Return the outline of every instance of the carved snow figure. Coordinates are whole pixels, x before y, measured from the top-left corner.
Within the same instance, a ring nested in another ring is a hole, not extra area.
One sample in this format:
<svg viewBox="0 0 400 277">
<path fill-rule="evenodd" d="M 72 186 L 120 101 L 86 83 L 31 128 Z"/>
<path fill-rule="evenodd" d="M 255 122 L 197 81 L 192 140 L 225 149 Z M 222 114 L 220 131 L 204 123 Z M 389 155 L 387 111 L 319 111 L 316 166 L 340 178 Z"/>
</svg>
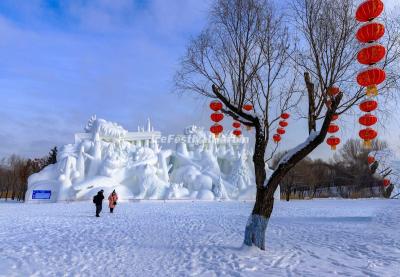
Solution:
<svg viewBox="0 0 400 277">
<path fill-rule="evenodd" d="M 230 180 L 232 185 L 234 185 L 237 190 L 237 193 L 245 189 L 251 184 L 251 180 L 249 172 L 249 169 L 247 165 L 247 155 L 243 154 L 235 161 L 233 166 L 232 169 L 231 179 Z"/>
<path fill-rule="evenodd" d="M 93 144 L 91 154 L 86 154 L 85 156 L 91 161 L 89 167 L 87 174 L 88 177 L 92 177 L 96 175 L 97 175 L 100 166 L 102 161 L 101 162 L 102 154 L 101 147 L 101 142 L 100 137 L 98 132 L 97 131 L 94 135 L 94 137 Z"/>
<path fill-rule="evenodd" d="M 127 135 L 127 131 L 117 124 L 112 122 L 109 122 L 103 119 L 97 119 L 96 115 L 93 116 L 92 116 L 85 128 L 85 132 L 88 133 L 93 134 L 93 139 L 96 134 L 97 134 L 103 137 L 114 138 L 121 138 Z"/>
<path fill-rule="evenodd" d="M 178 142 L 176 146 L 176 153 L 182 156 L 183 157 L 189 158 L 188 157 L 190 156 L 187 148 L 187 144 L 183 142 Z"/>
<path fill-rule="evenodd" d="M 211 173 L 216 175 L 220 175 L 220 169 L 217 158 L 213 153 L 212 149 L 210 149 L 202 152 L 202 155 L 200 163 L 205 168 L 203 169 Z"/>
<path fill-rule="evenodd" d="M 49 165 L 40 172 L 29 177 L 26 201 L 39 201 L 32 198 L 34 190 L 52 190 L 51 198 L 43 201 L 90 200 L 98 190 L 103 189 L 105 194 L 109 194 L 115 188 L 118 192 L 120 200 L 133 199 L 198 199 L 203 200 L 226 199 L 254 199 L 255 193 L 254 178 L 251 160 L 246 149 L 247 145 L 241 141 L 230 141 L 228 136 L 222 134 L 218 140 L 214 139 L 209 132 L 205 132 L 203 128 L 192 126 L 185 128 L 183 138 L 177 145 L 175 149 L 161 149 L 156 141 L 161 137 L 161 133 L 154 130 L 148 120 L 146 128 L 138 127 L 139 132 L 128 132 L 119 125 L 93 116 L 86 125 L 84 133 L 75 134 L 75 144 L 70 144 L 61 148 L 55 165 Z"/>
<path fill-rule="evenodd" d="M 168 161 L 167 160 L 171 158 L 172 152 L 171 150 L 167 150 L 165 151 L 159 151 L 158 154 L 158 159 L 159 165 L 158 163 L 159 170 L 159 174 L 163 180 L 163 181 L 168 182 L 169 182 L 169 171 L 172 167 L 172 165 L 168 165 Z"/>
<path fill-rule="evenodd" d="M 80 146 L 79 145 L 79 150 L 77 156 L 76 167 L 78 174 L 79 172 L 79 177 L 76 178 L 76 182 L 78 182 L 82 181 L 85 177 L 85 160 L 84 149 L 84 145 L 82 142 Z"/>
<path fill-rule="evenodd" d="M 168 194 L 168 190 L 169 184 L 161 180 L 157 175 L 157 169 L 153 166 L 149 164 L 141 166 L 138 172 L 140 177 L 139 176 L 138 182 L 140 187 L 140 191 L 139 195 L 135 196 L 135 198 L 140 199 L 166 199 Z"/>
<path fill-rule="evenodd" d="M 101 175 L 111 177 L 115 175 L 116 171 L 122 167 L 124 163 L 124 159 L 120 156 L 112 152 L 108 152 L 104 161 L 101 167 L 100 174 L 98 175 Z"/>
<path fill-rule="evenodd" d="M 172 183 L 169 189 L 167 198 L 170 199 L 185 199 L 189 198 L 189 191 L 188 189 L 184 187 L 182 183 L 178 184 L 176 183 Z"/>
<path fill-rule="evenodd" d="M 220 176 L 217 183 L 213 183 L 212 190 L 212 191 L 217 199 L 226 200 L 224 199 L 229 199 L 229 197 L 227 193 L 224 185 L 223 184 L 222 178 Z"/>
<path fill-rule="evenodd" d="M 59 192 L 57 200 L 60 201 L 73 200 L 74 196 L 71 189 L 72 185 L 72 179 L 79 178 L 79 173 L 76 169 L 76 165 L 75 150 L 73 145 L 69 144 L 61 148 L 57 156 L 57 161 L 59 176 L 58 180 L 60 181 L 60 185 Z"/>
</svg>

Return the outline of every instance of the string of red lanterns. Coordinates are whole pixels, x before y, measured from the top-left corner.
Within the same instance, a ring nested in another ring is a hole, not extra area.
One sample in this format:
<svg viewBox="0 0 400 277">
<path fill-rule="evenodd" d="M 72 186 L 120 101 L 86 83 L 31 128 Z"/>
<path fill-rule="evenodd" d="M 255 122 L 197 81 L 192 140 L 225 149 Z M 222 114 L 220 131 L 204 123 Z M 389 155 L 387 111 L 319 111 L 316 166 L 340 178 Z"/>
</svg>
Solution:
<svg viewBox="0 0 400 277">
<path fill-rule="evenodd" d="M 330 124 L 329 124 L 327 132 L 332 135 L 327 138 L 326 142 L 331 148 L 331 150 L 336 150 L 337 145 L 339 145 L 341 140 L 340 139 L 340 138 L 335 136 L 335 132 L 336 134 L 340 129 L 340 127 L 332 121 L 336 121 L 339 117 L 340 116 L 337 114 L 333 114 L 331 120 Z M 327 93 L 329 97 L 326 102 L 326 107 L 330 108 L 332 103 L 332 99 L 336 97 L 340 92 L 340 88 L 336 86 L 332 86 L 328 88 Z"/>
<path fill-rule="evenodd" d="M 380 0 L 366 0 L 359 5 L 356 11 L 355 17 L 357 21 L 364 23 L 357 31 L 356 36 L 357 40 L 365 46 L 357 53 L 357 60 L 360 64 L 368 66 L 368 67 L 360 71 L 357 76 L 357 83 L 361 86 L 366 88 L 366 99 L 360 103 L 359 108 L 364 114 L 359 117 L 359 122 L 364 128 L 359 131 L 359 136 L 364 142 L 364 146 L 367 148 L 371 148 L 372 142 L 378 135 L 377 131 L 370 127 L 377 123 L 378 119 L 375 115 L 371 114 L 371 112 L 377 109 L 378 102 L 372 98 L 378 95 L 378 90 L 377 86 L 386 80 L 386 74 L 384 70 L 374 65 L 382 60 L 386 54 L 386 48 L 382 45 L 376 42 L 378 40 L 385 34 L 385 26 L 381 23 L 374 20 L 383 12 L 384 6 L 383 2 Z M 368 159 L 368 163 L 370 163 L 370 159 Z"/>
<path fill-rule="evenodd" d="M 331 150 L 336 150 L 337 145 L 341 144 L 340 143 L 340 138 L 336 137 L 334 134 L 338 132 L 340 129 L 338 125 L 332 122 L 338 119 L 340 117 L 336 114 L 335 113 L 332 117 L 330 125 L 328 126 L 328 130 L 327 132 L 331 134 L 326 141 L 326 142 L 331 148 Z"/>
<path fill-rule="evenodd" d="M 220 112 L 223 107 L 222 103 L 221 102 L 217 100 L 213 100 L 209 105 L 211 110 L 214 111 L 210 116 L 210 119 L 215 123 L 210 127 L 210 131 L 213 135 L 214 133 L 215 138 L 219 138 L 218 137 L 223 131 L 223 126 L 218 123 L 223 120 L 224 116 L 221 112 Z"/>
<path fill-rule="evenodd" d="M 234 129 L 233 131 L 233 135 L 237 136 L 235 137 L 240 137 L 242 133 L 242 131 L 240 129 L 241 125 L 240 122 L 236 121 L 235 120 L 232 124 L 232 126 Z"/>
<path fill-rule="evenodd" d="M 219 124 L 224 118 L 224 114 L 220 112 L 223 107 L 223 104 L 218 100 L 213 100 L 209 105 L 210 109 L 214 112 L 210 115 L 211 122 L 212 120 L 214 123 L 210 128 L 210 132 L 217 138 L 223 131 L 223 126 Z M 239 121 L 235 121 L 231 124 L 234 129 L 232 133 L 237 137 L 239 137 L 242 135 L 242 131 L 240 129 L 241 125 Z M 243 109 L 247 111 L 249 111 L 253 110 L 253 105 L 252 105 L 248 103 L 243 105 Z M 248 130 L 251 128 L 247 126 Z"/>
<path fill-rule="evenodd" d="M 281 119 L 278 124 L 279 124 L 280 128 L 279 126 L 276 131 L 276 134 L 273 135 L 273 139 L 275 143 L 279 143 L 280 142 L 282 138 L 281 136 L 286 133 L 285 127 L 289 126 L 288 125 L 287 119 L 289 119 L 290 115 L 289 113 L 285 112 L 283 112 L 280 116 Z"/>
</svg>

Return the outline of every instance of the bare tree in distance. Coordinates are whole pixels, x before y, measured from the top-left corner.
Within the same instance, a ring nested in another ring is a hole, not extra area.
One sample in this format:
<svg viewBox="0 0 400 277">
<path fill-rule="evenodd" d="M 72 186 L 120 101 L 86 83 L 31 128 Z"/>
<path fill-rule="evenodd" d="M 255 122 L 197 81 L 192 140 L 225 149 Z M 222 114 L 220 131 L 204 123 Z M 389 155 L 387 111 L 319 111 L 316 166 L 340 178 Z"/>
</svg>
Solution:
<svg viewBox="0 0 400 277">
<path fill-rule="evenodd" d="M 324 141 L 332 116 L 336 113 L 345 113 L 362 98 L 363 92 L 355 83 L 355 56 L 356 50 L 354 40 L 356 24 L 354 20 L 354 4 L 352 0 L 297 0 L 292 9 L 295 16 L 300 16 L 295 27 L 302 35 L 301 41 L 302 53 L 297 50 L 289 34 L 284 18 L 271 0 L 216 0 L 211 9 L 208 25 L 199 36 L 190 43 L 180 69 L 176 75 L 176 86 L 179 91 L 197 93 L 210 98 L 217 98 L 225 105 L 223 112 L 247 126 L 254 128 L 255 142 L 253 158 L 257 188 L 255 205 L 245 228 L 244 244 L 265 250 L 265 231 L 274 206 L 274 193 L 281 181 L 290 170 Z M 270 143 L 272 133 L 277 126 L 280 114 L 306 105 L 306 120 L 308 124 L 308 137 L 296 147 L 285 154 L 277 164 L 271 176 L 267 179 L 266 170 L 266 161 L 272 157 L 266 157 L 266 149 L 276 149 L 275 143 Z M 340 93 L 335 97 L 328 96 L 327 91 L 332 85 L 343 86 L 345 93 Z M 250 113 L 242 109 L 245 103 L 251 103 L 254 109 Z M 304 81 L 299 81 L 299 71 L 304 77 Z M 387 68 L 398 58 L 387 63 Z"/>
</svg>

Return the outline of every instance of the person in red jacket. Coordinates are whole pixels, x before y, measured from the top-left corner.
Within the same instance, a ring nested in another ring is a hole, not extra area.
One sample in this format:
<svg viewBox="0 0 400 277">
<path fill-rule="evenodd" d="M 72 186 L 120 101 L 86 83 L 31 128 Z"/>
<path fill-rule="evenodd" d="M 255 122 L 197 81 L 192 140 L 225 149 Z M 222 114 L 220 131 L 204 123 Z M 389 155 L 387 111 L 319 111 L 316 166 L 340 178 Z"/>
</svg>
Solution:
<svg viewBox="0 0 400 277">
<path fill-rule="evenodd" d="M 118 196 L 114 189 L 113 192 L 109 195 L 108 199 L 109 203 L 110 213 L 113 213 L 113 211 L 117 203 L 118 197 Z"/>
</svg>

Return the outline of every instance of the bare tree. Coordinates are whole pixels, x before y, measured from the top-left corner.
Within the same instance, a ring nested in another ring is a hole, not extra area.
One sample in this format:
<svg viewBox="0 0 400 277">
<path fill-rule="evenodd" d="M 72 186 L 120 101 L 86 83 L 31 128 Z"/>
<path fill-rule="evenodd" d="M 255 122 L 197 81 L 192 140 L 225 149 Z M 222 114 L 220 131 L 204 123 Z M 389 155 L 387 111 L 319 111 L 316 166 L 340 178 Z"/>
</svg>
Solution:
<svg viewBox="0 0 400 277">
<path fill-rule="evenodd" d="M 16 197 L 18 201 L 19 201 L 24 199 L 27 188 L 28 179 L 31 174 L 36 173 L 40 171 L 49 164 L 50 156 L 48 157 L 27 160 L 18 156 L 14 154 L 9 157 L 1 161 L 0 166 L 0 198 L 4 198 L 6 200 L 10 197 L 13 201 Z"/>
<path fill-rule="evenodd" d="M 356 52 L 354 37 L 356 24 L 353 18 L 354 6 L 353 0 L 298 0 L 293 6 L 294 17 L 298 19 L 293 29 L 300 31 L 299 45 L 303 47 L 294 47 L 283 17 L 274 6 L 272 2 L 267 0 L 216 0 L 211 10 L 209 24 L 205 29 L 189 46 L 181 67 L 176 76 L 176 85 L 179 90 L 198 93 L 207 97 L 219 99 L 225 106 L 223 112 L 247 126 L 255 128 L 255 145 L 253 159 L 255 171 L 257 192 L 255 205 L 245 228 L 244 244 L 265 250 L 265 231 L 273 209 L 274 201 L 273 195 L 279 184 L 289 171 L 324 141 L 332 116 L 336 113 L 345 113 L 362 98 L 364 92 L 354 83 L 355 76 L 354 59 Z M 292 110 L 298 105 L 304 90 L 298 91 L 299 82 L 297 76 L 300 71 L 304 75 L 306 103 L 307 109 L 305 118 L 309 127 L 309 136 L 305 141 L 286 153 L 277 164 L 272 175 L 266 179 L 266 147 L 276 148 L 270 141 L 270 135 L 277 126 L 278 117 L 283 111 Z M 340 85 L 346 93 L 340 93 L 334 97 L 329 96 L 327 92 L 332 85 Z M 242 106 L 250 102 L 254 108 L 251 112 L 244 111 Z M 385 66 L 389 68 L 392 61 Z"/>
</svg>

